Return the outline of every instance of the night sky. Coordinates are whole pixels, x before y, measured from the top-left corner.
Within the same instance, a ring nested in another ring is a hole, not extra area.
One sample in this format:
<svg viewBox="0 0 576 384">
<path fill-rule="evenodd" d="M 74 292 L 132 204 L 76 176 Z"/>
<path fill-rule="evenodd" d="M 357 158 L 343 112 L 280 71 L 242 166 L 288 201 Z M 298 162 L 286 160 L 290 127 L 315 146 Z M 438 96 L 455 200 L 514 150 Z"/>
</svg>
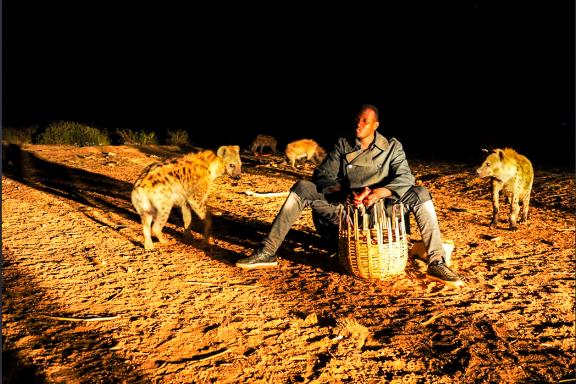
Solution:
<svg viewBox="0 0 576 384">
<path fill-rule="evenodd" d="M 3 126 L 44 125 L 53 120 L 72 120 L 110 129 L 123 128 L 155 130 L 162 137 L 168 129 L 187 129 L 193 144 L 213 147 L 224 144 L 248 144 L 258 132 L 277 136 L 282 147 L 289 141 L 305 137 L 313 138 L 328 148 L 337 136 L 350 130 L 355 111 L 361 103 L 373 103 L 381 109 L 381 134 L 401 140 L 409 158 L 435 159 L 450 161 L 482 161 L 481 147 L 512 147 L 531 158 L 535 166 L 574 167 L 574 1 L 528 2 L 391 2 L 405 5 L 353 5 L 297 6 L 293 3 L 258 6 L 247 3 L 159 2 L 151 6 L 136 2 L 55 2 L 3 1 Z"/>
</svg>

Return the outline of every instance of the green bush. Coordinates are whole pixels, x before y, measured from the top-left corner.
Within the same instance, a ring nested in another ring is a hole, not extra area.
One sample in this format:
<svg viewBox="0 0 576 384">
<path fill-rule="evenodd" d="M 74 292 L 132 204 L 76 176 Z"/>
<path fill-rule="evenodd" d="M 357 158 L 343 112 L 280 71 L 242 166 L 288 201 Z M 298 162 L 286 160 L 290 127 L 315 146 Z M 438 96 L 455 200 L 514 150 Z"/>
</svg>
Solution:
<svg viewBox="0 0 576 384">
<path fill-rule="evenodd" d="M 150 132 L 148 133 L 144 131 L 134 131 L 130 129 L 121 129 L 116 132 L 121 138 L 123 144 L 132 145 L 144 145 L 157 144 L 156 136 L 154 132 Z"/>
<path fill-rule="evenodd" d="M 188 133 L 184 130 L 180 130 L 172 131 L 168 130 L 168 137 L 166 141 L 167 145 L 188 145 Z"/>
<path fill-rule="evenodd" d="M 34 126 L 18 127 L 3 127 L 2 132 L 2 140 L 10 144 L 19 144 L 17 145 L 25 144 L 29 144 L 33 143 L 33 137 L 38 129 L 38 125 L 32 125 Z"/>
<path fill-rule="evenodd" d="M 38 144 L 67 144 L 79 146 L 104 145 L 109 145 L 109 139 L 107 135 L 98 129 L 80 123 L 67 121 L 57 121 L 49 124 L 45 131 L 40 134 L 38 138 Z"/>
</svg>

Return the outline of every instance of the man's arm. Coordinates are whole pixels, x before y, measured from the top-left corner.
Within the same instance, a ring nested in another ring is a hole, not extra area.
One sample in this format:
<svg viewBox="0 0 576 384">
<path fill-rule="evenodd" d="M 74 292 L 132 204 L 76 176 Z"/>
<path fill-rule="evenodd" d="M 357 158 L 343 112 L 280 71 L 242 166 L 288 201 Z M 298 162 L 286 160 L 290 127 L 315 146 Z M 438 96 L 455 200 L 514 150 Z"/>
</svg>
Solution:
<svg viewBox="0 0 576 384">
<path fill-rule="evenodd" d="M 324 161 L 315 169 L 312 176 L 312 180 L 316 185 L 320 193 L 328 193 L 339 192 L 342 188 L 338 181 L 338 176 L 343 150 L 343 145 L 339 140 L 328 154 Z"/>
<path fill-rule="evenodd" d="M 372 203 L 379 199 L 394 196 L 400 198 L 414 185 L 415 179 L 411 172 L 410 168 L 407 161 L 405 153 L 402 146 L 399 141 L 393 140 L 395 141 L 393 150 L 392 159 L 390 163 L 390 168 L 389 177 L 385 180 L 372 186 L 372 194 L 368 196 L 372 202 Z"/>
<path fill-rule="evenodd" d="M 393 195 L 393 192 L 389 189 L 385 187 L 379 187 L 371 190 L 369 194 L 361 201 L 365 206 L 370 207 L 380 199 L 389 197 Z M 359 201 L 356 200 L 354 201 L 355 205 L 358 205 Z"/>
</svg>

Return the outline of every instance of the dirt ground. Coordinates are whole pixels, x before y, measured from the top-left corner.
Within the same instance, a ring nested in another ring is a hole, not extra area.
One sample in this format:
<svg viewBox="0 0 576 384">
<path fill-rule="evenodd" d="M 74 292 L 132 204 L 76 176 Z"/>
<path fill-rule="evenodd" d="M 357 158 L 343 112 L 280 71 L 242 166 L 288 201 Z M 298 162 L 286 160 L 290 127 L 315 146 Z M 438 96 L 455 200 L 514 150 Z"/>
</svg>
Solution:
<svg viewBox="0 0 576 384">
<path fill-rule="evenodd" d="M 172 241 L 147 253 L 142 246 L 141 224 L 130 202 L 131 185 L 148 163 L 181 153 L 178 147 L 150 146 L 71 147 L 30 145 L 9 150 L 2 176 L 2 291 L 3 383 L 291 383 L 298 382 L 321 383 L 479 383 L 572 382 L 575 363 L 575 230 L 574 174 L 570 171 L 536 169 L 529 224 L 514 232 L 507 230 L 507 204 L 502 203 L 503 213 L 497 229 L 490 229 L 491 199 L 489 181 L 476 179 L 473 170 L 481 164 L 410 163 L 418 182 L 432 191 L 444 239 L 454 240 L 453 266 L 467 283 L 459 291 L 425 280 L 425 262 L 411 258 L 404 274 L 388 281 L 364 281 L 345 273 L 314 232 L 309 210 L 293 228 L 279 252 L 280 261 L 278 269 L 247 271 L 234 267 L 234 262 L 250 253 L 262 239 L 285 198 L 250 198 L 243 191 L 274 192 L 287 190 L 297 179 L 311 177 L 311 164 L 294 169 L 280 163 L 281 157 L 244 154 L 242 179 L 219 178 L 211 198 L 214 245 L 201 247 L 202 224 L 196 221 L 194 242 L 186 244 L 181 241 L 181 219 L 176 211 L 164 231 Z M 420 239 L 416 228 L 410 241 Z"/>
</svg>

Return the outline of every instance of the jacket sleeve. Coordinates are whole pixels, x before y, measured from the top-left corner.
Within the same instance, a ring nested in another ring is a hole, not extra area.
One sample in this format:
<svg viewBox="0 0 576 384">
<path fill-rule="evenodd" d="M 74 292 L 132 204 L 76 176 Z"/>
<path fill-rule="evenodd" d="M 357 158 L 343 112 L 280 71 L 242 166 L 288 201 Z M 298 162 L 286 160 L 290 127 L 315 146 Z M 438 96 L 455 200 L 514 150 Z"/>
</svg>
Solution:
<svg viewBox="0 0 576 384">
<path fill-rule="evenodd" d="M 392 159 L 391 157 L 389 174 L 383 182 L 379 183 L 378 187 L 385 187 L 392 191 L 399 199 L 415 184 L 415 179 L 411 172 L 406 156 L 401 143 L 394 139 L 390 141 L 394 141 Z"/>
<path fill-rule="evenodd" d="M 344 149 L 344 146 L 341 139 L 335 144 L 333 149 L 329 152 L 325 159 L 314 171 L 312 176 L 312 180 L 316 185 L 320 193 L 325 193 L 326 189 L 339 183 L 339 171 Z"/>
</svg>

